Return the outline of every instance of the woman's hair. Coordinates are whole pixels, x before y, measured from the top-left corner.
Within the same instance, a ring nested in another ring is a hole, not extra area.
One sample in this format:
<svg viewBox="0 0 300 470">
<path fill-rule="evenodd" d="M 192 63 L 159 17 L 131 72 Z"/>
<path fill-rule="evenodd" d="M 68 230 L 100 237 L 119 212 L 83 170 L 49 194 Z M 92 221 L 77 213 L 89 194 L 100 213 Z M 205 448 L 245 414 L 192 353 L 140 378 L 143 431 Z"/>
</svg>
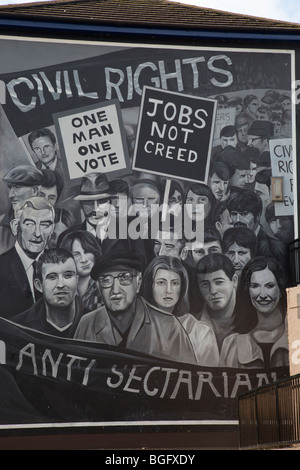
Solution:
<svg viewBox="0 0 300 470">
<path fill-rule="evenodd" d="M 181 280 L 181 287 L 179 299 L 172 312 L 174 316 L 180 316 L 189 312 L 189 302 L 188 298 L 189 282 L 188 274 L 186 269 L 178 258 L 165 256 L 156 256 L 149 264 L 145 270 L 141 287 L 141 294 L 144 298 L 147 301 L 151 304 L 155 305 L 155 301 L 153 295 L 153 285 L 156 274 L 159 269 L 171 270 L 179 275 Z"/>
<path fill-rule="evenodd" d="M 276 259 L 263 256 L 257 256 L 249 261 L 244 268 L 241 274 L 237 298 L 237 307 L 236 311 L 237 313 L 235 331 L 242 333 L 246 333 L 253 329 L 257 324 L 258 320 L 257 313 L 251 302 L 249 290 L 250 287 L 251 277 L 254 272 L 261 271 L 267 268 L 273 273 L 279 288 L 281 296 L 280 299 L 280 307 L 283 318 L 285 317 L 287 305 L 286 290 L 286 277 L 284 269 L 280 263 Z"/>
<path fill-rule="evenodd" d="M 187 196 L 189 191 L 191 191 L 195 194 L 199 196 L 206 196 L 210 202 L 211 206 L 210 210 L 206 218 L 207 222 L 209 222 L 210 223 L 213 212 L 214 207 L 216 204 L 216 199 L 213 193 L 210 188 L 206 185 L 201 183 L 193 183 L 187 187 L 185 191 L 184 199 L 184 203 L 186 204 Z"/>
<path fill-rule="evenodd" d="M 71 252 L 72 252 L 72 246 L 75 239 L 79 240 L 81 244 L 84 251 L 90 253 L 94 255 L 96 262 L 100 258 L 102 254 L 102 250 L 94 235 L 84 230 L 77 230 L 79 231 L 70 232 L 63 236 L 59 244 L 59 247 L 63 248 Z"/>
<path fill-rule="evenodd" d="M 257 100 L 258 100 L 257 96 L 253 94 L 250 94 L 246 96 L 245 97 L 243 101 L 245 108 L 247 108 L 252 101 Z"/>
</svg>

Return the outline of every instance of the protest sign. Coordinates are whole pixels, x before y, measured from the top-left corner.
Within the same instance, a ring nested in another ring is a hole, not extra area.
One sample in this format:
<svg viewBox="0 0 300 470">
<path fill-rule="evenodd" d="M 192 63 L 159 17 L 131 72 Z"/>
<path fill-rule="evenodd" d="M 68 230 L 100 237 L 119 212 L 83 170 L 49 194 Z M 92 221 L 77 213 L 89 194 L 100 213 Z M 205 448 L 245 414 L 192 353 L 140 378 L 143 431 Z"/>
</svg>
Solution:
<svg viewBox="0 0 300 470">
<path fill-rule="evenodd" d="M 293 182 L 293 146 L 292 139 L 279 139 L 270 141 L 270 149 L 272 169 L 272 176 L 277 177 L 283 177 L 283 202 L 275 202 L 275 216 L 281 216 L 294 215 L 294 205 Z"/>
<path fill-rule="evenodd" d="M 235 125 L 235 118 L 236 112 L 235 108 L 229 108 L 225 109 L 218 109 L 216 115 L 216 120 L 214 130 L 214 141 L 215 145 L 219 144 L 220 133 L 223 128 L 227 126 L 234 125 Z"/>
<path fill-rule="evenodd" d="M 207 183 L 216 110 L 216 101 L 192 96 L 145 87 L 143 92 L 133 164 L 133 169 L 170 177 L 178 177 L 183 180 Z"/>
<path fill-rule="evenodd" d="M 55 114 L 52 116 L 55 124 L 66 174 L 70 180 L 79 180 L 89 172 L 109 173 L 111 177 L 117 177 L 130 174 L 129 163 L 125 134 L 121 124 L 121 115 L 118 101 L 112 101 L 108 103 L 104 103 Z"/>
</svg>

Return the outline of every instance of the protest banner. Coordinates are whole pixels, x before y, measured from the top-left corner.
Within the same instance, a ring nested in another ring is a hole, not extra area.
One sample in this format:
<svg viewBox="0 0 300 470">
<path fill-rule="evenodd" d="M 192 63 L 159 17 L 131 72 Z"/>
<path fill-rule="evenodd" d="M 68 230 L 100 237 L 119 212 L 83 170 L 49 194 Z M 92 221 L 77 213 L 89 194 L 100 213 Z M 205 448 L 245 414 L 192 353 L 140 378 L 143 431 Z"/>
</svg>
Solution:
<svg viewBox="0 0 300 470">
<path fill-rule="evenodd" d="M 50 423 L 73 422 L 86 424 L 89 422 L 103 424 L 116 421 L 128 424 L 142 424 L 148 421 L 168 420 L 175 423 L 185 419 L 195 424 L 211 419 L 234 424 L 238 418 L 237 396 L 260 385 L 268 384 L 287 375 L 287 368 L 280 368 L 270 371 L 257 369 L 251 370 L 199 367 L 173 361 L 164 360 L 116 347 L 84 341 L 54 337 L 21 326 L 0 318 L 0 334 L 1 356 L 0 376 L 5 378 L 0 393 L 0 424 L 11 423 L 22 414 L 22 422 L 28 424 L 38 422 Z M 16 399 L 20 401 L 14 409 Z"/>
</svg>

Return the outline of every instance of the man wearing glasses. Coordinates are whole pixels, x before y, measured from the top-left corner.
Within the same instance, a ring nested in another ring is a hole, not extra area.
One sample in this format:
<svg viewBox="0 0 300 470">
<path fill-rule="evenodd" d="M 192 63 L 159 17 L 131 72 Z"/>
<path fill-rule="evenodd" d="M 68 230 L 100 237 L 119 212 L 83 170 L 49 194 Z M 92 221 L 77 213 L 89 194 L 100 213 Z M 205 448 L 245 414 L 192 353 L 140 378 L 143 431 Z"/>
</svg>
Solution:
<svg viewBox="0 0 300 470">
<path fill-rule="evenodd" d="M 127 251 L 117 251 L 112 252 L 106 252 L 94 267 L 91 274 L 92 278 L 98 281 L 104 305 L 98 309 L 83 316 L 80 321 L 74 337 L 78 339 L 112 345 L 166 359 L 195 364 L 195 354 L 187 334 L 176 317 L 147 303 L 142 297 L 138 295 L 142 278 L 142 267 L 141 262 L 134 254 Z"/>
</svg>

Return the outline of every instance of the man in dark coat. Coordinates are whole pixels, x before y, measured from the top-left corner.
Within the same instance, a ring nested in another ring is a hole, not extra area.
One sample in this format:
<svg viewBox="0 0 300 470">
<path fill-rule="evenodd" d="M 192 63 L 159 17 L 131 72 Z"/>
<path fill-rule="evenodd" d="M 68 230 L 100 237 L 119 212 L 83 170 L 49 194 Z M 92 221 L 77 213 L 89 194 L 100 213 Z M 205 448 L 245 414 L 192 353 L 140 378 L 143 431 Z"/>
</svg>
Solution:
<svg viewBox="0 0 300 470">
<path fill-rule="evenodd" d="M 98 281 L 104 305 L 98 309 L 84 315 L 79 323 L 76 333 L 75 338 L 82 340 L 117 346 L 126 350 L 131 350 L 161 358 L 182 362 L 195 364 L 196 360 L 193 348 L 185 330 L 177 318 L 173 315 L 149 304 L 138 294 L 140 288 L 142 276 L 142 261 L 128 251 L 114 249 L 112 252 L 106 252 L 95 265 L 92 271 L 92 278 Z"/>
<path fill-rule="evenodd" d="M 36 196 L 23 201 L 15 207 L 15 217 L 11 223 L 11 228 L 13 233 L 16 237 L 15 245 L 9 250 L 0 256 L 0 316 L 9 318 L 29 308 L 40 295 L 34 290 L 33 278 L 35 261 L 45 248 L 54 228 L 54 209 L 52 205 L 43 198 Z"/>
</svg>

